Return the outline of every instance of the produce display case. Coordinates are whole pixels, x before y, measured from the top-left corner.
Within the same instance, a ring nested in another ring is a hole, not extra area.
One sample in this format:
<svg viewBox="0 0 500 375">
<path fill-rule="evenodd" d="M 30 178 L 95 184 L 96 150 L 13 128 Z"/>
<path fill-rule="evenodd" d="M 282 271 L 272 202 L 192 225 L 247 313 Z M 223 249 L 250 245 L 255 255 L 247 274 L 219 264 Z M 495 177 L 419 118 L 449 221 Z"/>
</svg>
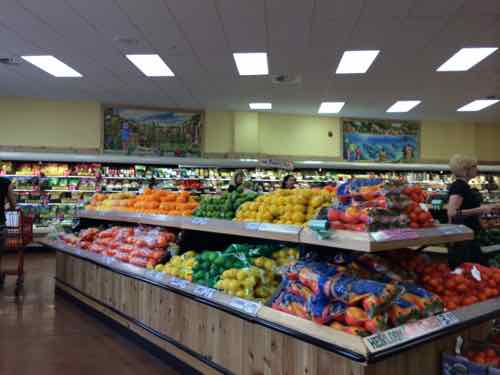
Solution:
<svg viewBox="0 0 500 375">
<path fill-rule="evenodd" d="M 439 373 L 442 352 L 451 350 L 458 335 L 482 340 L 487 333 L 489 321 L 500 314 L 500 298 L 495 298 L 406 324 L 365 337 L 356 336 L 294 316 L 276 310 L 267 305 L 234 296 L 157 271 L 134 266 L 109 257 L 70 246 L 58 240 L 43 240 L 44 244 L 57 250 L 57 267 L 56 286 L 58 291 L 77 300 L 128 330 L 175 356 L 203 373 L 246 374 L 262 373 L 285 374 L 319 373 L 324 374 L 404 374 Z M 472 238 L 472 231 L 460 226 L 439 226 L 435 228 L 371 233 L 354 233 L 346 231 L 335 231 L 332 238 L 322 241 L 308 229 L 299 226 L 230 221 L 214 219 L 128 213 L 83 211 L 79 215 L 82 226 L 106 223 L 131 223 L 169 227 L 202 237 L 207 233 L 223 238 L 228 235 L 241 240 L 280 241 L 296 244 L 302 248 L 313 246 L 327 251 L 337 249 L 351 249 L 366 252 L 377 252 L 400 248 L 402 244 L 419 247 L 436 243 L 460 241 Z"/>
<path fill-rule="evenodd" d="M 290 163 L 294 170 L 282 169 L 265 160 L 251 159 L 150 158 L 109 155 L 100 155 L 0 152 L 1 167 L 0 174 L 15 181 L 15 190 L 22 209 L 33 215 L 35 227 L 39 226 L 42 230 L 51 225 L 65 224 L 70 225 L 77 209 L 82 207 L 96 191 L 112 193 L 128 191 L 137 192 L 153 184 L 159 188 L 169 190 L 186 190 L 196 194 L 219 194 L 227 189 L 233 172 L 238 169 L 243 169 L 256 190 L 265 192 L 275 190 L 285 175 L 291 173 L 295 176 L 300 187 L 321 186 L 356 177 L 364 177 L 375 175 L 385 178 L 403 179 L 411 183 L 421 184 L 426 190 L 435 192 L 436 196 L 431 195 L 427 204 L 436 208 L 432 215 L 444 222 L 446 218 L 443 209 L 448 198 L 443 193 L 451 179 L 447 166 L 442 164 L 410 164 L 364 163 L 321 161 L 294 161 Z M 486 199 L 494 201 L 498 192 L 494 190 L 486 190 L 488 177 L 493 177 L 497 184 L 500 166 L 480 166 L 481 176 L 472 183 L 486 195 Z"/>
</svg>

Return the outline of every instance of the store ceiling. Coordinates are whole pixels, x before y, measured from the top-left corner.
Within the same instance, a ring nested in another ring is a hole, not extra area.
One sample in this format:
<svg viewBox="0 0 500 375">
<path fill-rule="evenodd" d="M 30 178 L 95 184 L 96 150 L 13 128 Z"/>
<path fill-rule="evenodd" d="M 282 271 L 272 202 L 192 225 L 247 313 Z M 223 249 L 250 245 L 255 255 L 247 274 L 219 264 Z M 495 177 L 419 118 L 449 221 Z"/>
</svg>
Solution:
<svg viewBox="0 0 500 375">
<path fill-rule="evenodd" d="M 321 101 L 347 101 L 340 116 L 454 119 L 489 121 L 500 119 L 500 104 L 476 113 L 457 113 L 456 109 L 472 100 L 491 95 L 500 96 L 500 50 L 467 72 L 439 73 L 435 69 L 463 46 L 500 46 L 500 0 L 130 0 L 0 0 L 0 57 L 40 54 L 52 54 L 85 75 L 82 79 L 54 78 L 26 62 L 18 66 L 0 66 L 0 95 L 32 96 L 63 99 L 78 99 L 138 105 L 248 111 L 248 102 L 273 101 L 273 112 L 285 113 L 316 114 Z M 280 86 L 273 84 L 270 77 L 239 77 L 231 53 L 247 51 L 268 51 L 271 74 L 301 74 L 302 80 L 300 85 Z M 380 49 L 381 53 L 366 75 L 334 75 L 343 50 Z M 124 57 L 124 53 L 159 53 L 177 76 L 173 78 L 146 78 Z M 386 109 L 399 99 L 421 99 L 422 104 L 407 114 L 385 114 Z M 137 39 L 138 45 L 129 45 L 115 41 L 117 37 Z"/>
</svg>

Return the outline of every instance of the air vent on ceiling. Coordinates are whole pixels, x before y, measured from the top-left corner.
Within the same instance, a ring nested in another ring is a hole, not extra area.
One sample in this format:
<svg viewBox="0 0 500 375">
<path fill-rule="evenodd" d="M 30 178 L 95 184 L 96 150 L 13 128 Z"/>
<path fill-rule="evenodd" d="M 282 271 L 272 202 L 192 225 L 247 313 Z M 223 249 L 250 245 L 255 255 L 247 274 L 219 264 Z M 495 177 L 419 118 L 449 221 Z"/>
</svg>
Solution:
<svg viewBox="0 0 500 375">
<path fill-rule="evenodd" d="M 277 75 L 272 75 L 272 80 L 273 84 L 286 85 L 293 85 L 300 84 L 301 82 L 301 77 L 300 75 L 286 74 L 281 74 Z"/>
<path fill-rule="evenodd" d="M 0 64 L 7 65 L 19 65 L 24 61 L 19 57 L 3 57 L 1 58 L 0 59 Z"/>
</svg>

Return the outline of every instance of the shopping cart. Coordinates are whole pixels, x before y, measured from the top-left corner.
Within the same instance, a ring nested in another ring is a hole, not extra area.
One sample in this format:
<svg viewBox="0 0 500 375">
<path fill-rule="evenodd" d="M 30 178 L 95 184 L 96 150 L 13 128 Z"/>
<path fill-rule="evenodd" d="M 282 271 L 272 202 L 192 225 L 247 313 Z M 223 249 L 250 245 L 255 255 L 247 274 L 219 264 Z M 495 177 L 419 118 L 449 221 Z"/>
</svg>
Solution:
<svg viewBox="0 0 500 375">
<path fill-rule="evenodd" d="M 6 213 L 6 224 L 5 235 L 6 235 L 4 247 L 5 251 L 11 250 L 17 252 L 17 258 L 18 260 L 17 269 L 13 270 L 3 270 L 1 267 L 1 258 L 0 261 L 0 288 L 4 284 L 6 275 L 17 275 L 15 294 L 17 297 L 22 289 L 24 281 L 24 250 L 27 245 L 32 242 L 33 236 L 33 221 L 32 217 L 24 215 L 21 210 L 8 210 Z"/>
</svg>

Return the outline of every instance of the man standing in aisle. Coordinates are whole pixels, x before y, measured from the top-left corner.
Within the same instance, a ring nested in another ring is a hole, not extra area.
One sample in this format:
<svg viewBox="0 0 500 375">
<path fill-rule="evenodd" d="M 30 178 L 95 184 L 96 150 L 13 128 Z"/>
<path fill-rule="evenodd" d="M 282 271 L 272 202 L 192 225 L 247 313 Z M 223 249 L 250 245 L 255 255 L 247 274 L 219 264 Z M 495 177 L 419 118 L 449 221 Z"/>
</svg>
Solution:
<svg viewBox="0 0 500 375">
<path fill-rule="evenodd" d="M 8 202 L 9 208 L 13 210 L 16 209 L 16 203 L 12 185 L 10 180 L 4 177 L 0 177 L 0 286 L 2 286 L 5 276 L 2 271 L 2 256 L 5 246 L 7 238 L 7 231 L 6 222 L 5 207 Z"/>
</svg>

